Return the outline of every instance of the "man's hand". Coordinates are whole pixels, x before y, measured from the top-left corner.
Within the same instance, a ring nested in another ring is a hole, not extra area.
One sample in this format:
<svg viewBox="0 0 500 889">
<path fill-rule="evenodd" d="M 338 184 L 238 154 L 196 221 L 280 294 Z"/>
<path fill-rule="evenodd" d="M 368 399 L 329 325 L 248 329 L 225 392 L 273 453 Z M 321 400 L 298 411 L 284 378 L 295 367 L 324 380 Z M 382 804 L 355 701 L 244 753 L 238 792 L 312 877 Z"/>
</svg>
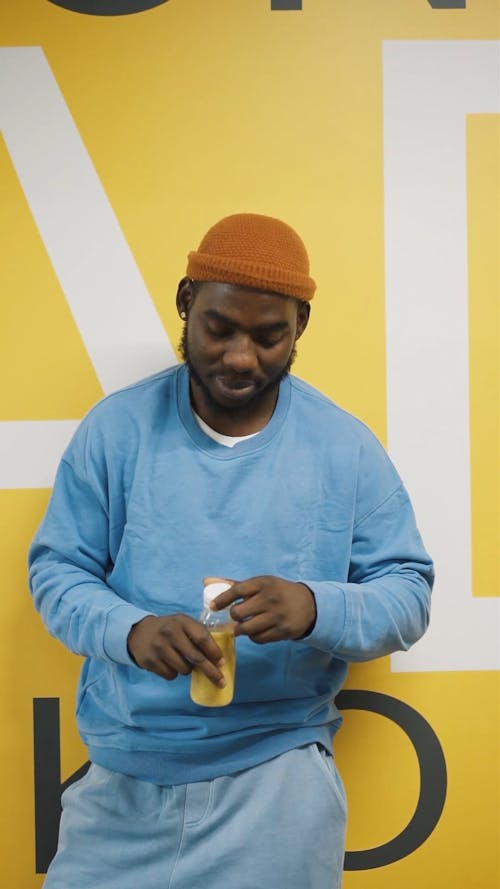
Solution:
<svg viewBox="0 0 500 889">
<path fill-rule="evenodd" d="M 295 583 L 273 576 L 257 576 L 241 582 L 234 582 L 229 590 L 219 595 L 214 601 L 213 605 L 217 611 L 228 607 L 237 600 L 244 600 L 231 606 L 230 614 L 235 622 L 234 635 L 247 635 L 255 642 L 260 644 L 283 640 L 298 639 L 308 634 L 313 628 L 316 618 L 316 608 L 314 596 L 310 589 L 300 582 Z"/>
<path fill-rule="evenodd" d="M 225 682 L 220 667 L 223 661 L 223 654 L 207 630 L 200 622 L 185 614 L 180 613 L 166 616 L 147 616 L 132 627 L 128 635 L 127 646 L 130 654 L 138 666 L 155 673 L 168 680 L 174 680 L 179 674 L 189 675 L 195 667 L 199 668 L 217 687 L 225 687 Z"/>
</svg>

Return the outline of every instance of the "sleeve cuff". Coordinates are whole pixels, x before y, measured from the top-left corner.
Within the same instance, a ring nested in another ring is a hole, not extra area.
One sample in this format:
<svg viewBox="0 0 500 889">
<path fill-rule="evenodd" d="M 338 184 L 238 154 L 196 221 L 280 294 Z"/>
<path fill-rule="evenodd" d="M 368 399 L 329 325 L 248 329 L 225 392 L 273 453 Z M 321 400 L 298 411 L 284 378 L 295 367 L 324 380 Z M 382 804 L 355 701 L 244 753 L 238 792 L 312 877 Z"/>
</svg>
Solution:
<svg viewBox="0 0 500 889">
<path fill-rule="evenodd" d="M 127 640 L 131 627 L 147 616 L 151 616 L 152 612 L 148 612 L 131 605 L 125 603 L 112 608 L 108 613 L 104 632 L 103 647 L 105 655 L 112 661 L 129 666 L 137 666 L 129 654 L 127 647 Z"/>
<path fill-rule="evenodd" d="M 305 644 L 326 652 L 332 652 L 340 642 L 345 632 L 347 618 L 346 599 L 342 585 L 332 582 L 322 582 L 301 580 L 312 592 L 315 598 L 317 616 L 315 624 L 310 634 L 298 640 L 296 644 Z"/>
</svg>

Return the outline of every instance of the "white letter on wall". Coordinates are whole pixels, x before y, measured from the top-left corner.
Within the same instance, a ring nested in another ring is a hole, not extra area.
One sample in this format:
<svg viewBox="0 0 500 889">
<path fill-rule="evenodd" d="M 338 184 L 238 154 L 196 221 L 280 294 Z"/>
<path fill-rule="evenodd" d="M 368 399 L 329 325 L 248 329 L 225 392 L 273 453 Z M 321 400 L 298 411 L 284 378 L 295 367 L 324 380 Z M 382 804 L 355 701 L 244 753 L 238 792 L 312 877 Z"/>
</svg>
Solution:
<svg viewBox="0 0 500 889">
<path fill-rule="evenodd" d="M 392 655 L 392 668 L 401 671 L 487 670 L 500 668 L 500 600 L 472 597 L 470 474 L 469 373 L 465 114 L 470 113 L 496 113 L 500 111 L 499 42 L 472 41 L 390 42 L 384 43 L 384 143 L 388 424 L 388 448 L 411 492 L 424 539 L 435 559 L 437 576 L 430 631 L 409 653 Z"/>
<path fill-rule="evenodd" d="M 0 51 L 0 128 L 35 221 L 104 392 L 109 392 L 174 363 L 176 357 L 110 204 L 42 50 L 37 47 L 2 47 Z M 51 484 L 58 459 L 76 425 L 75 421 L 0 422 L 0 488 L 45 487 Z"/>
</svg>

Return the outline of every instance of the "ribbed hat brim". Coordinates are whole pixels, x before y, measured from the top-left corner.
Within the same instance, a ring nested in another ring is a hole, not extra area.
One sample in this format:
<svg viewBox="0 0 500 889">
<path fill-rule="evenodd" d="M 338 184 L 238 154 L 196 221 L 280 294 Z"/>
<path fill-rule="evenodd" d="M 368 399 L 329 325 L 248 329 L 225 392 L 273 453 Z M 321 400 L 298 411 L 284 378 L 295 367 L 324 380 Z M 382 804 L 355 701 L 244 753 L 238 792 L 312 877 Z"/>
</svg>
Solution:
<svg viewBox="0 0 500 889">
<path fill-rule="evenodd" d="M 290 296 L 303 300 L 309 300 L 313 297 L 316 287 L 315 281 L 311 277 L 301 274 L 297 271 L 269 264 L 222 256 L 213 256 L 192 250 L 188 255 L 187 275 L 195 280 L 206 281 L 215 281 L 250 287 Z"/>
</svg>

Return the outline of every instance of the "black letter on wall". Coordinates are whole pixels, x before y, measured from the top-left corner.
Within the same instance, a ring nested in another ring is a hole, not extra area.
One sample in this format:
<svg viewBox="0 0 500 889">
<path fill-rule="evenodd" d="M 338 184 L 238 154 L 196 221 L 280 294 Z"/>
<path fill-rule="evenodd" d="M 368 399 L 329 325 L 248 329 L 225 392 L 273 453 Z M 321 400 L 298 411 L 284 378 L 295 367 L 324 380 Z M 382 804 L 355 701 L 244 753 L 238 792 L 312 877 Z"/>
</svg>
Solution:
<svg viewBox="0 0 500 889">
<path fill-rule="evenodd" d="M 446 797 L 446 764 L 440 743 L 432 728 L 418 712 L 398 699 L 380 693 L 356 690 L 345 690 L 336 697 L 340 709 L 359 709 L 379 714 L 393 721 L 406 733 L 415 749 L 420 769 L 420 793 L 415 812 L 408 825 L 393 839 L 379 847 L 346 853 L 344 870 L 363 870 L 385 866 L 410 854 L 426 840 L 435 827 L 441 815 Z M 34 710 L 35 808 L 36 873 L 45 873 L 56 851 L 61 810 L 61 796 L 64 790 L 86 773 L 90 763 L 85 763 L 62 784 L 60 774 L 60 726 L 58 698 L 37 698 L 33 700 Z"/>
<path fill-rule="evenodd" d="M 430 6 L 434 9 L 466 9 L 466 0 L 428 0 Z"/>
<path fill-rule="evenodd" d="M 90 15 L 111 16 L 125 15 L 135 13 L 142 12 L 160 5 L 161 5 L 169 0 L 48 0 L 54 4 L 61 7 L 69 11 Z"/>
<path fill-rule="evenodd" d="M 406 733 L 416 752 L 420 771 L 420 791 L 416 809 L 408 825 L 395 837 L 383 845 L 370 849 L 345 853 L 344 870 L 363 870 L 381 867 L 406 857 L 426 841 L 438 822 L 445 804 L 447 781 L 446 763 L 439 740 L 428 722 L 415 710 L 400 700 L 384 694 L 360 690 L 346 690 L 339 693 L 336 700 L 339 709 L 352 709 L 363 710 L 379 714 L 393 721 Z"/>
<path fill-rule="evenodd" d="M 85 774 L 89 766 L 88 761 L 74 773 L 68 780 L 61 784 L 60 765 L 60 731 L 59 698 L 34 698 L 33 703 L 34 741 L 34 783 L 35 805 L 35 849 L 36 873 L 45 873 L 56 851 L 61 811 L 61 795 L 68 786 Z"/>
</svg>

